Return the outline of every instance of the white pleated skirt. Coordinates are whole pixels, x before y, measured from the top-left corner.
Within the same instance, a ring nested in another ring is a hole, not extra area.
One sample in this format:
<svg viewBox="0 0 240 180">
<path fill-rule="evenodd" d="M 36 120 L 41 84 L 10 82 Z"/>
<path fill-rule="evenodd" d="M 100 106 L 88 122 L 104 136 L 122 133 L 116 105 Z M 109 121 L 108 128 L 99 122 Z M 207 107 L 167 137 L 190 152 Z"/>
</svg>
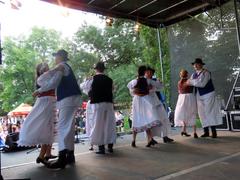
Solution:
<svg viewBox="0 0 240 180">
<path fill-rule="evenodd" d="M 56 98 L 51 96 L 46 96 L 44 97 L 37 98 L 37 99 L 33 108 L 29 115 L 26 118 L 24 122 L 20 131 L 18 145 L 21 146 L 31 146 L 38 145 L 47 144 L 51 145 L 54 141 L 56 138 L 56 122 L 57 124 L 56 115 Z"/>
<path fill-rule="evenodd" d="M 91 136 L 93 128 L 95 123 L 93 117 L 94 113 L 93 115 L 94 112 L 93 109 L 93 105 L 89 103 L 91 102 L 89 100 L 86 107 L 86 134 L 89 138 Z"/>
<path fill-rule="evenodd" d="M 132 116 L 133 114 L 132 123 L 132 127 L 133 131 L 138 132 L 142 132 L 157 126 L 160 127 L 161 125 L 161 121 L 166 118 L 166 112 L 164 112 L 164 108 L 163 106 L 155 94 L 150 94 L 152 95 L 147 95 L 142 97 L 134 95 L 136 96 L 133 97 L 132 108 Z"/>
<path fill-rule="evenodd" d="M 109 103 L 104 102 L 100 103 L 92 104 L 90 105 L 93 113 L 92 118 L 93 123 L 93 127 L 90 136 L 90 143 L 93 145 L 99 145 L 114 144 L 116 141 L 116 125 L 114 111 L 113 107 L 113 103 Z"/>
<path fill-rule="evenodd" d="M 221 108 L 219 100 L 216 97 L 215 92 L 212 92 L 202 96 L 201 97 L 198 93 L 197 96 L 197 104 L 199 116 L 203 127 L 215 126 L 220 125 L 223 123 Z"/>
<path fill-rule="evenodd" d="M 162 103 L 160 104 L 162 105 L 158 106 L 158 110 L 160 113 L 159 112 L 160 117 L 160 121 L 161 125 L 160 126 L 156 126 L 151 129 L 153 138 L 155 136 L 162 137 L 169 136 L 171 133 L 171 125 L 169 120 L 168 117 L 167 113 Z"/>
<path fill-rule="evenodd" d="M 174 122 L 175 126 L 183 126 L 185 122 L 186 126 L 191 126 L 195 125 L 196 122 L 197 108 L 196 96 L 192 93 L 187 93 L 189 94 L 179 94 L 175 110 L 174 118 Z"/>
</svg>

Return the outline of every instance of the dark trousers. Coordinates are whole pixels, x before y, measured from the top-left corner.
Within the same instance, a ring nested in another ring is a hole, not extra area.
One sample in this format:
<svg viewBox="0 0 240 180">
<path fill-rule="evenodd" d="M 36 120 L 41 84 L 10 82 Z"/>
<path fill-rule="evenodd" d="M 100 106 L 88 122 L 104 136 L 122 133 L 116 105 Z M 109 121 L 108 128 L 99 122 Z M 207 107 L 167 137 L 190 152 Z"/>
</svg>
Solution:
<svg viewBox="0 0 240 180">
<path fill-rule="evenodd" d="M 216 126 L 210 126 L 212 133 L 212 135 L 216 135 L 217 134 L 216 130 Z M 208 134 L 209 136 L 209 127 L 202 128 L 204 129 L 204 134 Z"/>
<path fill-rule="evenodd" d="M 100 145 L 99 147 L 99 151 L 105 151 L 105 145 Z M 108 149 L 112 149 L 113 148 L 113 144 L 108 144 Z"/>
<path fill-rule="evenodd" d="M 129 117 L 128 119 L 129 127 L 132 128 L 132 121 Z"/>
</svg>

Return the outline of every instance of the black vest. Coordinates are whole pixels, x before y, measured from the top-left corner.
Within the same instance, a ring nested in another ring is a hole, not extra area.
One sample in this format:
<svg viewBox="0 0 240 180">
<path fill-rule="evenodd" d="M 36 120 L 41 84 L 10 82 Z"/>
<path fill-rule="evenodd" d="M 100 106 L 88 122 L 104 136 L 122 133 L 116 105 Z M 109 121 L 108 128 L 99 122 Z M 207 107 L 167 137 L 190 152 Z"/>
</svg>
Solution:
<svg viewBox="0 0 240 180">
<path fill-rule="evenodd" d="M 214 87 L 211 77 L 210 79 L 206 85 L 205 87 L 199 88 L 201 87 L 196 87 L 197 91 L 198 91 L 200 96 L 207 94 L 214 91 L 215 90 Z M 203 72 L 203 71 L 198 74 L 195 72 L 193 75 L 193 79 L 197 79 Z M 210 75 L 211 75 L 211 74 L 209 71 Z"/>
<path fill-rule="evenodd" d="M 70 66 L 66 63 L 65 63 L 69 68 L 69 75 L 67 76 L 63 76 L 61 81 L 57 88 L 57 101 L 59 101 L 67 97 L 73 96 L 76 95 L 81 95 L 81 92 L 75 76 Z"/>
<path fill-rule="evenodd" d="M 101 74 L 97 75 L 96 74 L 93 78 L 92 86 L 90 92 L 89 91 L 90 103 L 93 104 L 97 103 L 106 102 L 113 103 L 113 96 L 112 91 L 113 83 L 112 79 L 105 75 Z"/>
</svg>

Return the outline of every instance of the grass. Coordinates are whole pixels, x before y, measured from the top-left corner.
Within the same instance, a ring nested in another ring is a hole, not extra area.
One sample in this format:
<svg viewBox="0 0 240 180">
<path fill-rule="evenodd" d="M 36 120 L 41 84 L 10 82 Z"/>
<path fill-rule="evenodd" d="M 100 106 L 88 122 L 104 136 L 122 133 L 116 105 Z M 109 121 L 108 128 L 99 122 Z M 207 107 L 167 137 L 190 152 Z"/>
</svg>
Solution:
<svg viewBox="0 0 240 180">
<path fill-rule="evenodd" d="M 130 132 L 131 131 L 131 127 L 130 129 L 128 119 L 130 117 L 126 116 L 124 118 L 124 131 L 126 132 Z M 199 118 L 197 118 L 196 121 L 196 127 L 198 128 L 202 128 L 201 122 Z"/>
<path fill-rule="evenodd" d="M 196 127 L 198 128 L 202 128 L 202 126 L 199 118 L 197 118 L 196 123 Z"/>
</svg>

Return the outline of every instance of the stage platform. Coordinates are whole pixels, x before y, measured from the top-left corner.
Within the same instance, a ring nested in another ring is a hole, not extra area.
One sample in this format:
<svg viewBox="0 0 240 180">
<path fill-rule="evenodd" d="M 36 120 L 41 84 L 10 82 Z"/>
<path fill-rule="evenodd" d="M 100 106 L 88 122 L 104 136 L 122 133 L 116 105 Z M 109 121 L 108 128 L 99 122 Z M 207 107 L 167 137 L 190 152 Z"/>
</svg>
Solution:
<svg viewBox="0 0 240 180">
<path fill-rule="evenodd" d="M 137 142 L 137 148 L 130 147 L 129 142 L 116 146 L 114 154 L 97 155 L 93 152 L 83 152 L 76 155 L 76 162 L 75 166 L 68 166 L 63 170 L 52 170 L 48 169 L 43 166 L 33 163 L 22 164 L 15 167 L 13 166 L 5 167 L 2 172 L 4 179 L 32 178 L 30 180 L 155 180 L 153 179 L 164 180 L 170 179 L 179 180 L 239 180 L 240 174 L 240 132 L 224 132 L 219 132 L 219 138 L 215 139 L 210 138 L 202 139 L 204 138 L 195 139 L 191 137 L 182 137 L 178 135 L 173 136 L 175 143 L 169 144 L 163 144 L 161 140 L 159 144 L 152 148 L 146 148 L 145 146 L 146 142 L 142 141 Z"/>
</svg>

